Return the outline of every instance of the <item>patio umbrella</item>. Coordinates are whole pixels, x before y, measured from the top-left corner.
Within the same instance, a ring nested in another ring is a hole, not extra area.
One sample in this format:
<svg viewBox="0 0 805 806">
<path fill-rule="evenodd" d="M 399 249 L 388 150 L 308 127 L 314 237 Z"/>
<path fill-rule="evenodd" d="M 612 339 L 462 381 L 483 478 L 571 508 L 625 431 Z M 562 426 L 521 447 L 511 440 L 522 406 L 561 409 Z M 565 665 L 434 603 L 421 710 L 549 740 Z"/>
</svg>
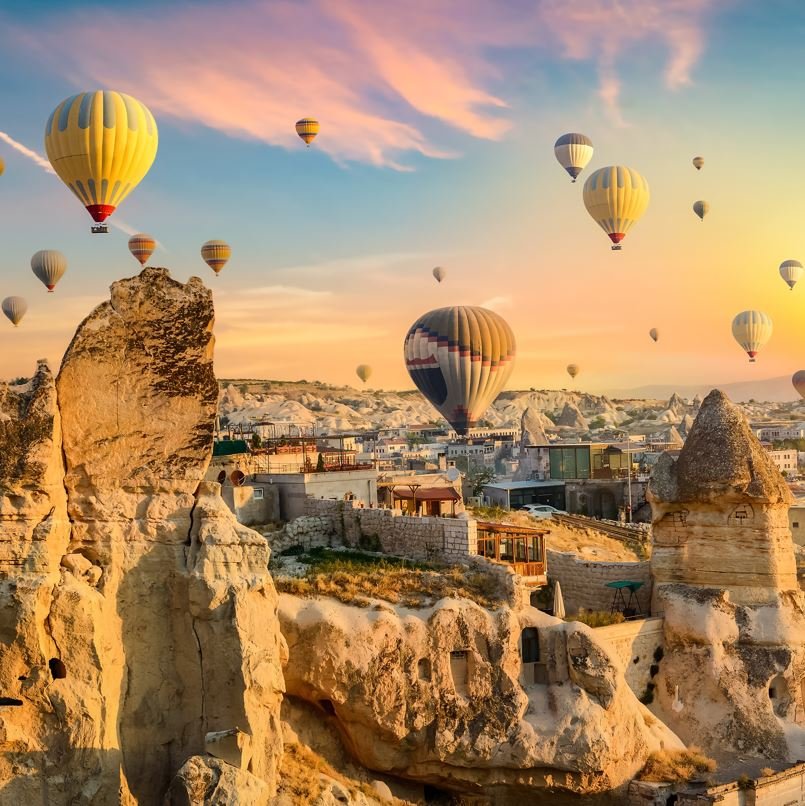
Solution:
<svg viewBox="0 0 805 806">
<path fill-rule="evenodd" d="M 566 615 L 565 607 L 559 581 L 556 579 L 554 586 L 553 611 L 553 616 L 564 619 Z"/>
</svg>

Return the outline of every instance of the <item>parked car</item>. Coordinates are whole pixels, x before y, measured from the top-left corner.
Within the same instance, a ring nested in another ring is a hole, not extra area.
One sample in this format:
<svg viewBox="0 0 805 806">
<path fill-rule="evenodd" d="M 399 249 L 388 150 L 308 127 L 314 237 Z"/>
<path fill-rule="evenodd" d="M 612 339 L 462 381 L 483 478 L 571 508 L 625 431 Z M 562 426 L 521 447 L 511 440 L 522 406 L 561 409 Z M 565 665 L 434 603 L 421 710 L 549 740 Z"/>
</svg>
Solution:
<svg viewBox="0 0 805 806">
<path fill-rule="evenodd" d="M 531 504 L 522 506 L 522 511 L 538 519 L 545 519 L 550 518 L 555 514 L 567 514 L 566 512 L 549 505 Z"/>
</svg>

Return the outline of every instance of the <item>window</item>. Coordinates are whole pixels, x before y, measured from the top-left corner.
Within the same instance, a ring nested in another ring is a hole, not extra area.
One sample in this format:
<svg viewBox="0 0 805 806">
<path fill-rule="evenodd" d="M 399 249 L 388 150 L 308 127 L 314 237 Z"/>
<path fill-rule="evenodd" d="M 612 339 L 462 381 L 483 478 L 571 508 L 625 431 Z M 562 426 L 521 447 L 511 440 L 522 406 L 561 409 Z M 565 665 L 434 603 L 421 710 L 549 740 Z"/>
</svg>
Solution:
<svg viewBox="0 0 805 806">
<path fill-rule="evenodd" d="M 253 498 L 256 500 L 260 500 L 264 499 L 264 488 L 259 487 L 255 487 L 253 490 Z"/>
<path fill-rule="evenodd" d="M 523 629 L 521 636 L 521 650 L 523 663 L 532 663 L 539 662 L 540 656 L 538 630 L 532 627 Z"/>
<path fill-rule="evenodd" d="M 792 526 L 794 527 L 792 528 L 798 529 L 799 527 L 799 522 L 793 522 Z"/>
<path fill-rule="evenodd" d="M 463 695 L 467 695 L 468 685 L 468 651 L 464 650 L 458 650 L 450 652 L 450 669 L 456 693 Z"/>
</svg>

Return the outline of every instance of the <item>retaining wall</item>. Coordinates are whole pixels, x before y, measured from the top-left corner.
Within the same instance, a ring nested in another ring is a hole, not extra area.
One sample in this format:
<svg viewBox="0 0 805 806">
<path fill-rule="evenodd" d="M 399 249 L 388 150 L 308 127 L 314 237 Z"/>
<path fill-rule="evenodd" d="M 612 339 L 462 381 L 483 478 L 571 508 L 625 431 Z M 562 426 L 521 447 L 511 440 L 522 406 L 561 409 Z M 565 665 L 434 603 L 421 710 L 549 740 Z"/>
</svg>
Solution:
<svg viewBox="0 0 805 806">
<path fill-rule="evenodd" d="M 624 665 L 627 684 L 639 698 L 645 695 L 661 664 L 661 652 L 663 645 L 663 618 L 658 617 L 632 621 L 601 627 L 595 629 L 596 637 L 601 638 L 608 643 Z"/>
<path fill-rule="evenodd" d="M 576 614 L 580 609 L 609 612 L 615 591 L 605 586 L 609 582 L 624 580 L 639 581 L 643 583 L 637 594 L 641 612 L 647 615 L 650 610 L 652 583 L 649 561 L 629 562 L 602 562 L 582 560 L 572 553 L 547 550 L 547 575 L 550 580 L 559 580 L 567 613 Z M 628 590 L 624 596 L 628 600 Z"/>
</svg>

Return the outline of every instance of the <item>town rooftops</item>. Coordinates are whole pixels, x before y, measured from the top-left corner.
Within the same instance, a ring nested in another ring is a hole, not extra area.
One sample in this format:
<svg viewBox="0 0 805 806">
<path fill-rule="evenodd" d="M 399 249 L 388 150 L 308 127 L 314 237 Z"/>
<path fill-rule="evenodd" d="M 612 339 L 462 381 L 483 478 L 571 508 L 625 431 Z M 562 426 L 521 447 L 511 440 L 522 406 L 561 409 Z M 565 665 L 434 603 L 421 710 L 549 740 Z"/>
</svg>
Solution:
<svg viewBox="0 0 805 806">
<path fill-rule="evenodd" d="M 503 490 L 511 490 L 524 489 L 538 487 L 564 486 L 564 480 L 524 480 L 522 481 L 503 481 L 486 484 L 483 486 L 486 487 Z"/>
</svg>

